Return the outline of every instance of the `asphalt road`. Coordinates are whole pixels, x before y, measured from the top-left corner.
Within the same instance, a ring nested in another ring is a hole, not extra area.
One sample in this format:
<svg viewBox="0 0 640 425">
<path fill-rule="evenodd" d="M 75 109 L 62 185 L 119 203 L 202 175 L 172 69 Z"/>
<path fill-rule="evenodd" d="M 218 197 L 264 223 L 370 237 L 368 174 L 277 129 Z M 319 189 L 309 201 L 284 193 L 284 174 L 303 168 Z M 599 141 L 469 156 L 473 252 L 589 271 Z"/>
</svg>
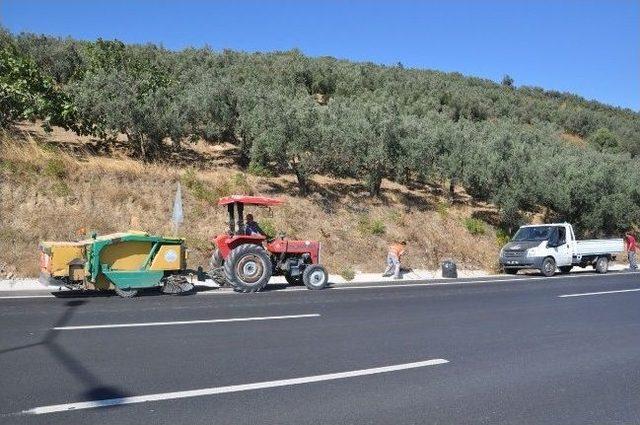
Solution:
<svg viewBox="0 0 640 425">
<path fill-rule="evenodd" d="M 425 285 L 418 282 L 345 286 L 323 291 L 275 290 L 249 295 L 219 293 L 203 296 L 145 296 L 129 300 L 112 297 L 0 298 L 0 424 L 427 424 L 640 424 L 640 273 L 613 273 L 605 275 L 588 274 L 551 278 L 501 278 L 450 285 Z"/>
</svg>

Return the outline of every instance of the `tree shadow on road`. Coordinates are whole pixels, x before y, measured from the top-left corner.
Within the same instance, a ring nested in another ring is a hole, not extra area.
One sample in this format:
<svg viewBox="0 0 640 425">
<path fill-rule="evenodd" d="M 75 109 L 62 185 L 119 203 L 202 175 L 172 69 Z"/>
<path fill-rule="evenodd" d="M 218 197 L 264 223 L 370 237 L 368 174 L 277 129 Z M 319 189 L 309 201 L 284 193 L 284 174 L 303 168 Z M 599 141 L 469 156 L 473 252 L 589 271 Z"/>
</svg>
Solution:
<svg viewBox="0 0 640 425">
<path fill-rule="evenodd" d="M 107 385 L 97 376 L 90 371 L 81 361 L 69 352 L 64 346 L 56 341 L 60 331 L 55 329 L 56 328 L 65 326 L 73 316 L 76 308 L 87 302 L 79 299 L 66 302 L 67 308 L 54 324 L 47 332 L 41 341 L 34 343 L 2 350 L 0 350 L 0 356 L 8 353 L 40 346 L 44 346 L 63 368 L 84 385 L 85 390 L 82 394 L 83 401 L 88 400 L 101 400 L 126 397 L 130 395 L 126 393 L 123 389 L 113 386 Z"/>
</svg>

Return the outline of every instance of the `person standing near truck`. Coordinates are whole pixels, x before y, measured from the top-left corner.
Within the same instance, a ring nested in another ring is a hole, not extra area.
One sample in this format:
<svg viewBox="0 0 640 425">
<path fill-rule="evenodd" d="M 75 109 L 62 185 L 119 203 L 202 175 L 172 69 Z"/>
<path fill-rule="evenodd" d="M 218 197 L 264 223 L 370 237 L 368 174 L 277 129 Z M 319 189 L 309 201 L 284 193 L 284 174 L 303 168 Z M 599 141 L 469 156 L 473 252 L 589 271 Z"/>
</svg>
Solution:
<svg viewBox="0 0 640 425">
<path fill-rule="evenodd" d="M 625 248 L 627 251 L 630 270 L 637 270 L 637 263 L 636 252 L 638 248 L 636 240 L 634 236 L 630 232 L 626 232 L 624 240 L 625 242 Z"/>
<path fill-rule="evenodd" d="M 385 271 L 382 276 L 385 277 L 391 276 L 393 273 L 393 279 L 401 279 L 400 271 L 401 269 L 401 258 L 403 254 L 404 256 L 406 245 L 406 241 L 399 242 L 395 242 L 390 245 L 388 249 L 387 260 L 387 267 Z"/>
</svg>

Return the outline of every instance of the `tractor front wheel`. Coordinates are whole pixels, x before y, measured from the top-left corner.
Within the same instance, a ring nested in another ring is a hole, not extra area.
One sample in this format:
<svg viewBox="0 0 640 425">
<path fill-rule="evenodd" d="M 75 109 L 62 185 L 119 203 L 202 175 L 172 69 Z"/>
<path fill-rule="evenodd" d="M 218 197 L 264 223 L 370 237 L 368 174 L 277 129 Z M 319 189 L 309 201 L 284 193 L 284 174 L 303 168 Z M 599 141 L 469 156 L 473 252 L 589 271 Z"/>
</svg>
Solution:
<svg viewBox="0 0 640 425">
<path fill-rule="evenodd" d="M 325 268 L 319 265 L 315 264 L 306 267 L 303 273 L 303 282 L 307 288 L 313 290 L 317 290 L 326 288 L 329 282 L 328 274 Z"/>
<path fill-rule="evenodd" d="M 245 293 L 252 292 L 257 292 L 264 288 L 268 282 L 272 274 L 272 264 L 269 255 L 261 246 L 250 244 L 245 244 L 239 246 L 232 250 L 224 264 L 224 272 L 226 279 L 236 291 Z"/>
</svg>

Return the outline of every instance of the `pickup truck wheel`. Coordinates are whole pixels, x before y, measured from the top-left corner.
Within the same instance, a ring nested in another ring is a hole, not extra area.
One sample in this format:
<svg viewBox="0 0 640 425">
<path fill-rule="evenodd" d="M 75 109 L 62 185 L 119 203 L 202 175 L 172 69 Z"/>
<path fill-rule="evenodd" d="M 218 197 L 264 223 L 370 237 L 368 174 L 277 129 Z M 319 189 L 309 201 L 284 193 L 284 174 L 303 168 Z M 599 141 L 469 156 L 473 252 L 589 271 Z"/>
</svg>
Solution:
<svg viewBox="0 0 640 425">
<path fill-rule="evenodd" d="M 609 261 L 607 257 L 600 257 L 596 260 L 595 267 L 596 272 L 597 272 L 602 274 L 607 273 L 608 269 Z"/>
<path fill-rule="evenodd" d="M 540 270 L 543 275 L 547 277 L 550 277 L 554 275 L 556 270 L 556 264 L 555 260 L 551 257 L 548 257 L 543 260 L 542 266 Z"/>
<path fill-rule="evenodd" d="M 505 268 L 504 271 L 507 274 L 512 275 L 516 275 L 518 271 L 518 269 L 512 268 Z"/>
<path fill-rule="evenodd" d="M 560 267 L 559 268 L 561 273 L 564 274 L 568 274 L 572 270 L 573 266 L 562 266 Z"/>
</svg>

